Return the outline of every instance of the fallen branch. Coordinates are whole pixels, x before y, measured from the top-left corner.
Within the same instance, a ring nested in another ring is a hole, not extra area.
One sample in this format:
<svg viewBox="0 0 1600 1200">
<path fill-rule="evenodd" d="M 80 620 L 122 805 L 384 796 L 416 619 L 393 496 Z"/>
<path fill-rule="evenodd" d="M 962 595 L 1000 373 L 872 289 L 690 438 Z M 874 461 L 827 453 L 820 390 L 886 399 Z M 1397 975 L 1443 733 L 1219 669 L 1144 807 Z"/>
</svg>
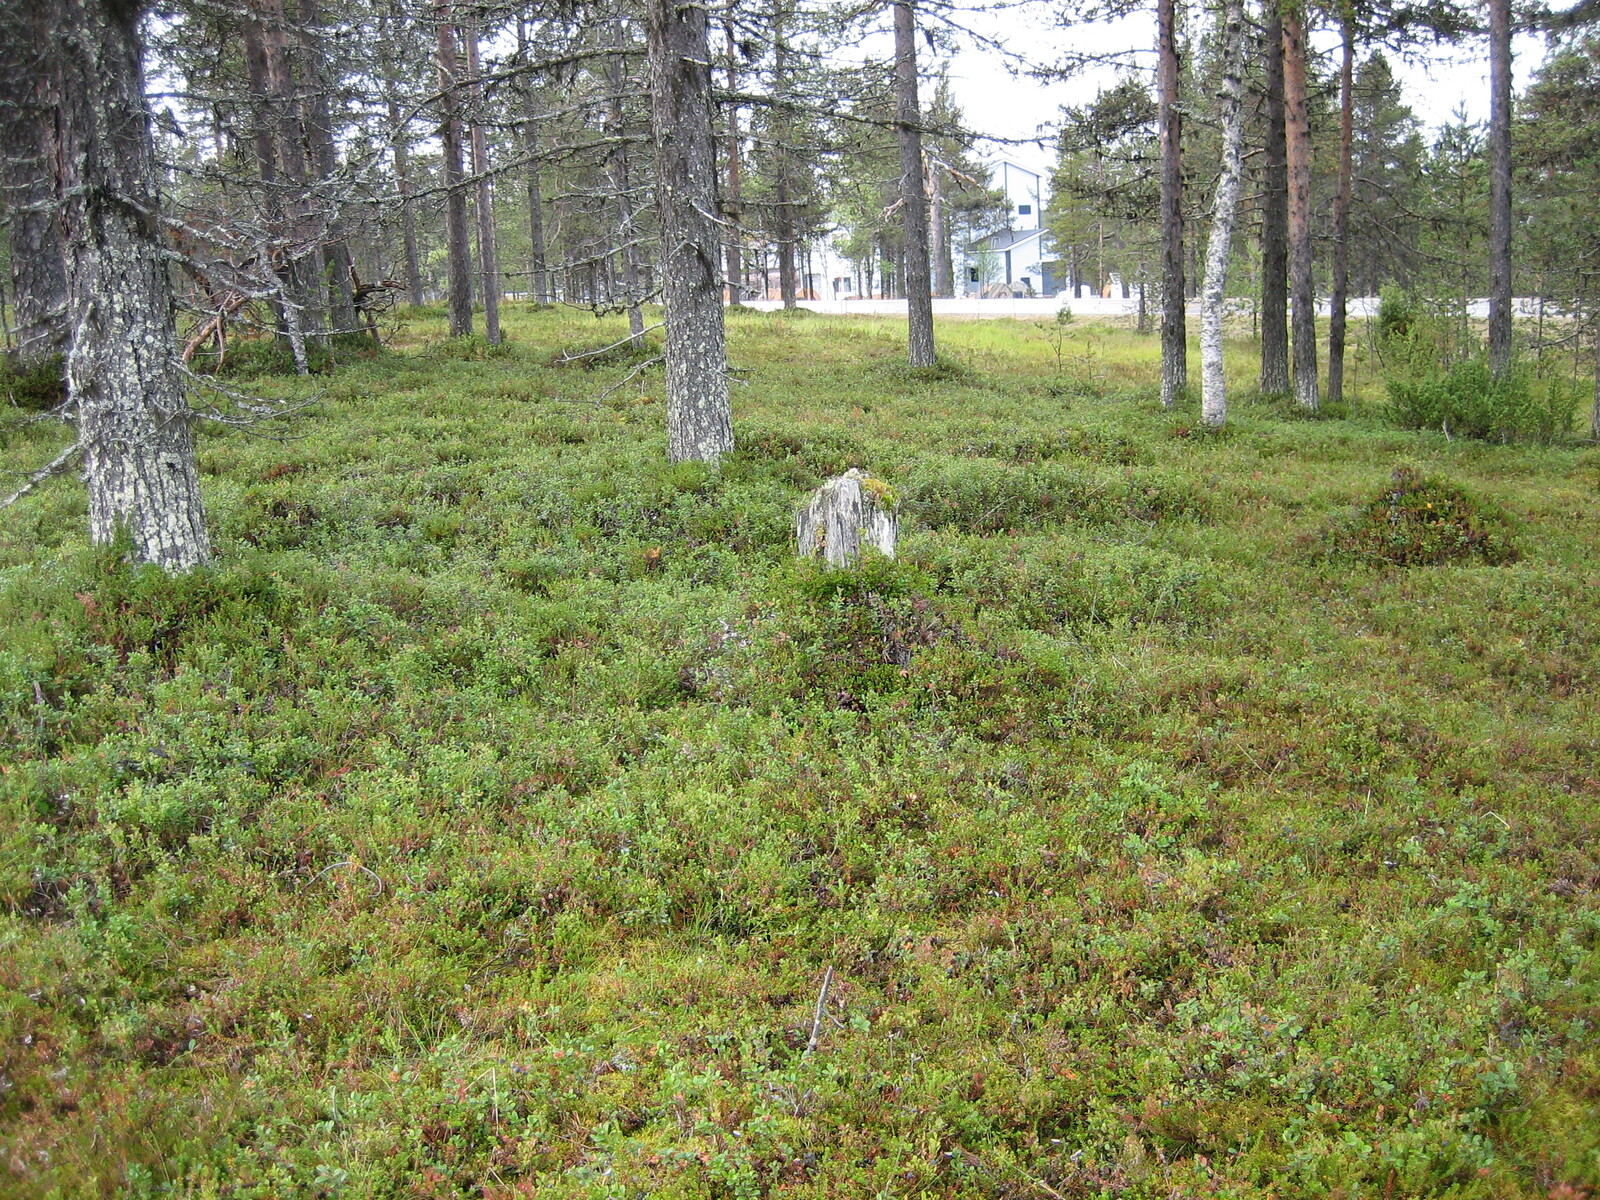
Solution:
<svg viewBox="0 0 1600 1200">
<path fill-rule="evenodd" d="M 636 342 L 638 337 L 664 327 L 665 322 L 660 322 L 647 327 L 638 335 L 632 334 L 604 347 L 576 354 L 561 354 L 552 360 L 552 365 L 560 366 L 605 354 L 631 342 Z"/>
<path fill-rule="evenodd" d="M 597 405 L 619 390 L 634 378 L 650 367 L 663 363 L 665 359 L 665 355 L 657 355 L 638 364 L 631 371 L 615 384 L 601 393 L 595 403 Z"/>
<path fill-rule="evenodd" d="M 0 508 L 7 508 L 29 494 L 44 482 L 67 469 L 83 449 L 82 441 L 74 443 L 49 463 L 30 474 L 22 487 L 0 503 Z"/>
</svg>

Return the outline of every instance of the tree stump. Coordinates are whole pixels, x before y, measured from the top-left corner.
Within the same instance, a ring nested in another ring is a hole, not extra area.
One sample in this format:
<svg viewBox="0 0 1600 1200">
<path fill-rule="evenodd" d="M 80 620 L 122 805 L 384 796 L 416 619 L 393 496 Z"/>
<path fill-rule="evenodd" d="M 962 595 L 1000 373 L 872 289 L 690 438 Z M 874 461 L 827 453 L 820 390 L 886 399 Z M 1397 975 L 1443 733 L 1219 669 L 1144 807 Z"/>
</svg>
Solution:
<svg viewBox="0 0 1600 1200">
<path fill-rule="evenodd" d="M 894 557 L 899 522 L 893 512 L 893 494 L 887 485 L 853 467 L 842 475 L 826 481 L 797 514 L 796 530 L 798 554 L 803 558 L 822 558 L 832 567 L 845 567 L 857 563 L 863 545 L 873 548 L 890 558 Z"/>
</svg>

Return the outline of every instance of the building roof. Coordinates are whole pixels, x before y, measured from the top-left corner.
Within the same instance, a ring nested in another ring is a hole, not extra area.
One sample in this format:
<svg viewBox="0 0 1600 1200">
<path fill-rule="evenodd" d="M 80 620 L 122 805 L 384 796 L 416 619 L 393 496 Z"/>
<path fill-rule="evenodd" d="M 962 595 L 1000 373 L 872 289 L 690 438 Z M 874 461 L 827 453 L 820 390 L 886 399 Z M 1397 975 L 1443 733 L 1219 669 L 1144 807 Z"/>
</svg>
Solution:
<svg viewBox="0 0 1600 1200">
<path fill-rule="evenodd" d="M 1014 231 L 1009 230 L 992 233 L 971 243 L 969 249 L 984 249 L 998 251 L 1011 249 L 1027 241 L 1041 239 L 1049 232 L 1041 229 Z"/>
</svg>

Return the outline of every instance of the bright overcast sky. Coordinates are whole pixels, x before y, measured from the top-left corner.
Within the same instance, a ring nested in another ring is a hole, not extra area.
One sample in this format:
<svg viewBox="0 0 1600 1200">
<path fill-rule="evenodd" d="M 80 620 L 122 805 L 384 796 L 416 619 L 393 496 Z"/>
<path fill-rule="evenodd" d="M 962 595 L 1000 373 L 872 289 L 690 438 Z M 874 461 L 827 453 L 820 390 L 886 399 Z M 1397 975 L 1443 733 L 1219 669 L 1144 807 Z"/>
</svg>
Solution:
<svg viewBox="0 0 1600 1200">
<path fill-rule="evenodd" d="M 1032 139 L 1057 120 L 1062 105 L 1083 105 L 1118 75 L 1114 70 L 1100 70 L 1069 82 L 1049 83 L 1014 77 L 1000 53 L 966 48 L 947 61 L 953 89 L 971 127 L 998 138 Z M 1150 13 L 1109 24 L 1060 29 L 1048 25 L 1049 9 L 1014 10 L 987 16 L 962 18 L 975 29 L 1011 47 L 1023 47 L 1030 60 L 1048 62 L 1067 45 L 1082 51 L 1113 52 L 1131 47 L 1154 48 L 1154 5 Z M 1431 62 L 1408 64 L 1389 54 L 1410 105 L 1429 130 L 1449 121 L 1458 105 L 1464 105 L 1469 119 L 1483 122 L 1488 116 L 1487 54 L 1480 40 L 1447 56 L 1442 51 Z M 1054 156 L 1047 145 L 990 146 L 983 151 L 989 159 L 1006 158 L 1047 174 Z M 1539 38 L 1522 37 L 1515 47 L 1516 87 L 1523 88 L 1545 55 Z M 1334 51 L 1338 39 L 1326 32 L 1313 41 L 1324 52 Z M 1141 60 L 1148 67 L 1153 65 L 1153 53 Z"/>
</svg>

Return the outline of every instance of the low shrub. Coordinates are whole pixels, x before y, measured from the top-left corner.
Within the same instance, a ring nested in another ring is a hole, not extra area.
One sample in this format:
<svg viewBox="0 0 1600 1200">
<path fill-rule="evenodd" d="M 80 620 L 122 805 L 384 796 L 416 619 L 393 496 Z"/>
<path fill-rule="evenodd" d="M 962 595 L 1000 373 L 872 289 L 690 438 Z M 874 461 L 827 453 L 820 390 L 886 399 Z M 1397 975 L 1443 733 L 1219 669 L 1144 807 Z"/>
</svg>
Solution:
<svg viewBox="0 0 1600 1200">
<path fill-rule="evenodd" d="M 1568 436 L 1583 398 L 1575 382 L 1556 376 L 1540 384 L 1526 366 L 1518 364 L 1497 376 L 1483 358 L 1469 358 L 1442 369 L 1435 362 L 1418 369 L 1414 364 L 1402 364 L 1388 376 L 1389 414 L 1394 423 L 1406 428 L 1437 428 L 1447 433 L 1496 442 L 1529 440 L 1546 443 Z"/>
<path fill-rule="evenodd" d="M 27 411 L 47 412 L 62 404 L 66 398 L 64 364 L 61 355 L 55 355 L 33 364 L 21 364 L 9 355 L 0 361 L 0 392 L 10 404 Z"/>
<path fill-rule="evenodd" d="M 1164 474 L 1146 471 L 1097 474 L 1047 462 L 1023 467 L 983 461 L 948 460 L 920 465 L 898 491 L 904 498 L 903 511 L 933 528 L 952 527 L 979 534 L 1031 529 L 1066 520 L 1106 523 L 1126 519 L 1157 520 L 1201 513 L 1204 503 L 1190 486 Z"/>
<path fill-rule="evenodd" d="M 833 431 L 792 431 L 742 423 L 735 431 L 735 450 L 723 460 L 723 470 L 731 479 L 753 474 L 766 474 L 798 487 L 814 487 L 823 479 L 837 475 L 852 467 L 869 467 L 870 456 L 864 444 L 850 435 Z"/>
<path fill-rule="evenodd" d="M 1019 462 L 1035 462 L 1074 457 L 1086 458 L 1092 461 L 1129 465 L 1139 461 L 1139 451 L 1131 439 L 1073 425 L 1057 432 L 1003 441 L 992 440 L 970 443 L 962 447 L 962 453 L 977 457 L 986 457 Z"/>
<path fill-rule="evenodd" d="M 1515 561 L 1520 556 L 1511 541 L 1507 518 L 1496 509 L 1448 480 L 1420 474 L 1415 468 L 1404 466 L 1396 468 L 1386 489 L 1349 515 L 1336 519 L 1321 533 L 1320 550 L 1329 556 L 1355 558 L 1401 566 L 1434 565 L 1465 561 L 1501 564 Z"/>
<path fill-rule="evenodd" d="M 939 590 L 1002 609 L 1008 617 L 1025 627 L 1042 631 L 1162 624 L 1182 628 L 1201 626 L 1226 608 L 1226 583 L 1214 564 L 1181 557 L 1153 547 L 1121 544 L 1064 547 L 1051 538 L 998 543 L 990 539 L 967 538 L 934 544 L 924 549 L 920 562 L 938 582 Z"/>
</svg>

